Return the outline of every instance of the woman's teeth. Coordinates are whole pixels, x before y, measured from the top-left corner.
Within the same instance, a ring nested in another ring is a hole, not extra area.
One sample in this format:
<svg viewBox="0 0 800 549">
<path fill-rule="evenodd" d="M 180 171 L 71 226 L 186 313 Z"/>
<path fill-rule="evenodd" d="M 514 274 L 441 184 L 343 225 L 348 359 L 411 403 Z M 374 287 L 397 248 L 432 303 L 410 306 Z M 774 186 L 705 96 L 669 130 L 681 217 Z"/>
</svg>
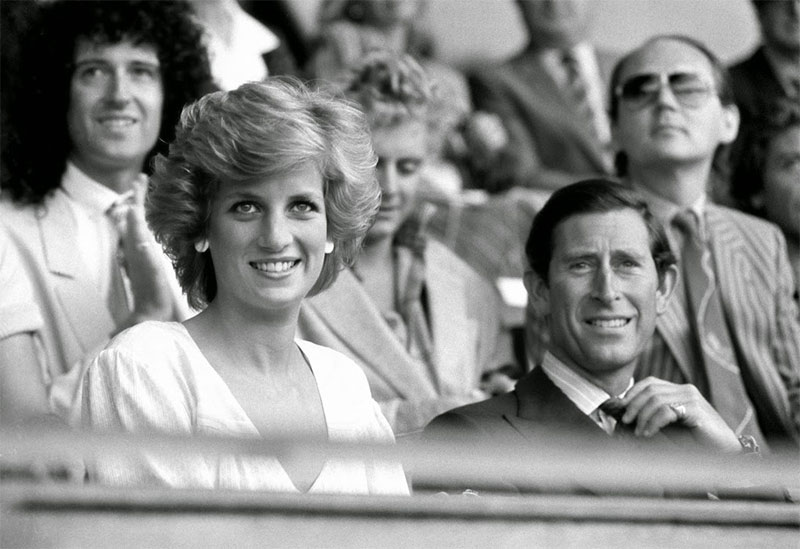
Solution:
<svg viewBox="0 0 800 549">
<path fill-rule="evenodd" d="M 296 261 L 282 261 L 278 262 L 253 262 L 250 264 L 260 271 L 274 273 L 278 273 L 287 271 L 293 267 L 296 263 Z"/>
</svg>

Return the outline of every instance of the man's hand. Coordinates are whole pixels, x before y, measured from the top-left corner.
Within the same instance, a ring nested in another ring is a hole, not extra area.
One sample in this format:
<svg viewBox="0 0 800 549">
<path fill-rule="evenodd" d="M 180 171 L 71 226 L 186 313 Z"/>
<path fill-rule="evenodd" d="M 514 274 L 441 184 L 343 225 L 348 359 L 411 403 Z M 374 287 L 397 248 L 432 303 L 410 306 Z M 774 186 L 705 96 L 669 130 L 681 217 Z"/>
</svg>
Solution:
<svg viewBox="0 0 800 549">
<path fill-rule="evenodd" d="M 648 377 L 634 385 L 620 402 L 627 409 L 622 417 L 622 423 L 635 425 L 635 436 L 649 437 L 671 424 L 679 424 L 688 429 L 696 441 L 704 446 L 732 453 L 741 451 L 741 446 L 736 435 L 703 396 L 695 386 L 689 384 L 679 385 L 652 377 Z"/>
<path fill-rule="evenodd" d="M 134 309 L 125 325 L 120 327 L 120 330 L 146 320 L 168 320 L 172 318 L 173 306 L 165 271 L 161 248 L 154 239 L 146 224 L 144 206 L 147 183 L 144 179 L 135 182 L 133 200 L 117 224 L 121 240 L 121 249 L 124 256 L 124 263 L 134 300 Z"/>
</svg>

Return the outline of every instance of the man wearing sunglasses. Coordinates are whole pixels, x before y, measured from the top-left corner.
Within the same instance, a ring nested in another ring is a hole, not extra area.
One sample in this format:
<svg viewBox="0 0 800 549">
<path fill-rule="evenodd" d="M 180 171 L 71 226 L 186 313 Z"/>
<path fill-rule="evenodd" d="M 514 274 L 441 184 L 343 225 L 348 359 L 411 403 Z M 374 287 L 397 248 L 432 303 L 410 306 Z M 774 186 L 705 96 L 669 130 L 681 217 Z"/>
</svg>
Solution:
<svg viewBox="0 0 800 549">
<path fill-rule="evenodd" d="M 668 229 L 670 239 L 681 260 L 682 276 L 665 313 L 658 319 L 656 333 L 639 360 L 637 377 L 653 376 L 676 383 L 690 383 L 698 387 L 737 435 L 753 435 L 763 447 L 766 441 L 774 448 L 788 443 L 797 446 L 800 436 L 800 327 L 784 238 L 776 226 L 712 203 L 706 196 L 710 178 L 721 149 L 735 140 L 740 119 L 726 72 L 719 60 L 703 44 L 684 36 L 661 36 L 652 39 L 623 58 L 612 73 L 610 113 L 619 173 L 644 195 L 652 211 Z"/>
</svg>

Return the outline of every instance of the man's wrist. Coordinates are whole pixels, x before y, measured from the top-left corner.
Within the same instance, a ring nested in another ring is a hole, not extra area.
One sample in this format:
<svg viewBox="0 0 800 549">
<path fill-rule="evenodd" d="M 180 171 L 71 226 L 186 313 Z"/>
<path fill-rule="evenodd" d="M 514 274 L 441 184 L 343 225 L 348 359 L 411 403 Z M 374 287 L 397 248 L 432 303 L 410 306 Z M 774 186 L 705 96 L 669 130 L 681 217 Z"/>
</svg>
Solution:
<svg viewBox="0 0 800 549">
<path fill-rule="evenodd" d="M 761 457 L 761 451 L 759 446 L 756 440 L 753 436 L 747 435 L 739 435 L 738 438 L 741 448 L 740 454 L 743 455 L 755 457 Z"/>
</svg>

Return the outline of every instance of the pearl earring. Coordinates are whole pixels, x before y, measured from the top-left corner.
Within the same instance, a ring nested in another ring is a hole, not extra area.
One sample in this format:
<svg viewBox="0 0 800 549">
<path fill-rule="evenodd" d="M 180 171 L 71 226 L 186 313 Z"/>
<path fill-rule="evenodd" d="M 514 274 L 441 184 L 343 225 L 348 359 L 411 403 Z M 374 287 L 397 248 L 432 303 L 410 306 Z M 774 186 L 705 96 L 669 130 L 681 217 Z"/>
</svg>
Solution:
<svg viewBox="0 0 800 549">
<path fill-rule="evenodd" d="M 207 251 L 209 248 L 209 244 L 208 239 L 202 239 L 195 242 L 194 245 L 195 250 L 199 253 L 203 253 Z"/>
<path fill-rule="evenodd" d="M 325 245 L 324 252 L 326 254 L 330 254 L 334 249 L 334 242 L 331 241 L 327 241 Z"/>
</svg>

